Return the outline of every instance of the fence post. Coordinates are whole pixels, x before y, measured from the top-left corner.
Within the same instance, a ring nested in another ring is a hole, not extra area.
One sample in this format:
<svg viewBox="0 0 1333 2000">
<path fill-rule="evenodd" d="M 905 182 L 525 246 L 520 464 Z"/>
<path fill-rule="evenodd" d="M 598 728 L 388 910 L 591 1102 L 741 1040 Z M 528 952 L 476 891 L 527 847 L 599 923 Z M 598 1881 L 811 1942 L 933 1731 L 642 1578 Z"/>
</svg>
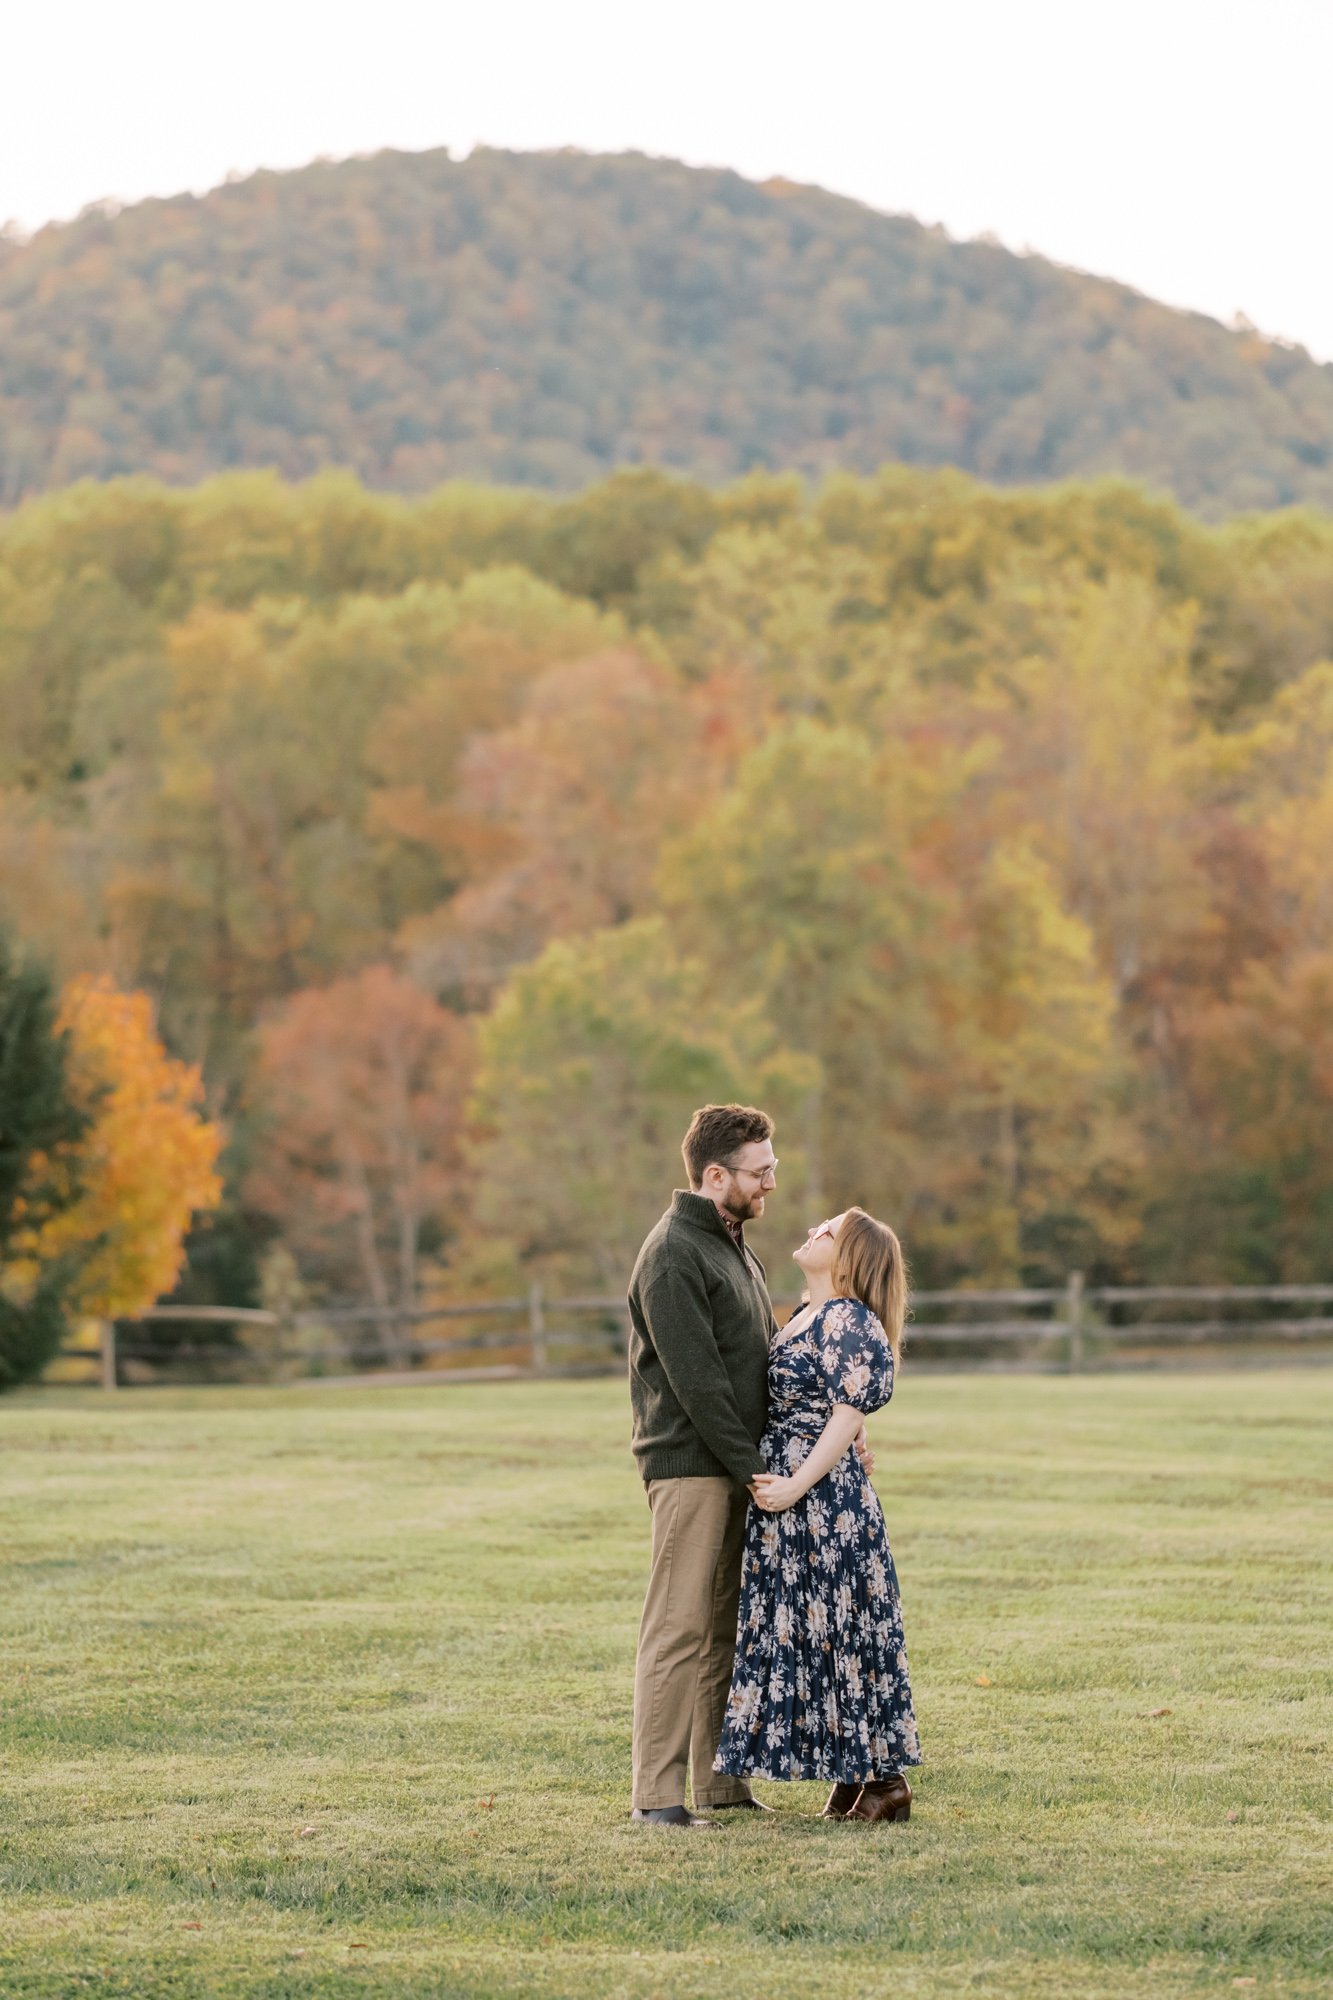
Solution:
<svg viewBox="0 0 1333 2000">
<path fill-rule="evenodd" d="M 533 1280 L 529 1292 L 529 1325 L 531 1356 L 531 1367 L 534 1373 L 544 1373 L 547 1365 L 546 1333 L 543 1300 L 543 1292 L 540 1280 Z"/>
<path fill-rule="evenodd" d="M 411 1321 L 405 1315 L 410 1308 L 398 1308 L 390 1322 L 393 1365 L 400 1370 L 405 1370 L 411 1366 Z"/>
<path fill-rule="evenodd" d="M 107 1318 L 102 1321 L 100 1337 L 101 1385 L 104 1391 L 114 1391 L 117 1386 L 116 1333 L 114 1320 Z"/>
<path fill-rule="evenodd" d="M 1065 1318 L 1068 1329 L 1069 1345 L 1068 1367 L 1071 1373 L 1083 1372 L 1084 1364 L 1084 1274 L 1079 1270 L 1068 1275 L 1065 1302 Z"/>
</svg>

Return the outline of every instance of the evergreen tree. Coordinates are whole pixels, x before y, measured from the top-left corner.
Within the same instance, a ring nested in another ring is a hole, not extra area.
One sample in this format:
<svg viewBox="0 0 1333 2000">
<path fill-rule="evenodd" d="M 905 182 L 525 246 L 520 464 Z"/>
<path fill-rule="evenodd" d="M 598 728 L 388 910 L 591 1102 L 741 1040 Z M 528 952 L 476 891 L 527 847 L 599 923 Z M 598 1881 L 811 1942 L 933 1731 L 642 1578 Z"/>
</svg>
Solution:
<svg viewBox="0 0 1333 2000">
<path fill-rule="evenodd" d="M 37 963 L 17 959 L 7 939 L 0 932 L 0 1392 L 38 1374 L 56 1350 L 66 1327 L 65 1300 L 71 1272 L 59 1261 L 30 1274 L 16 1255 L 36 1223 L 72 1201 L 78 1192 L 67 1173 L 55 1174 L 50 1163 L 81 1136 L 87 1121 L 69 1094 L 65 1037 L 56 1027 L 56 997 L 47 971 Z"/>
</svg>

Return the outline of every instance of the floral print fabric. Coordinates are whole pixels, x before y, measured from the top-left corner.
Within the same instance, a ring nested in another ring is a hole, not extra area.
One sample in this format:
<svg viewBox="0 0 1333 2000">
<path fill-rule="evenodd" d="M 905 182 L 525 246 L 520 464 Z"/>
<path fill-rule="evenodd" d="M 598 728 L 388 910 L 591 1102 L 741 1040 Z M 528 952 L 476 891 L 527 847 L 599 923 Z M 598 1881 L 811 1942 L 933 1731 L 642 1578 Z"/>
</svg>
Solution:
<svg viewBox="0 0 1333 2000">
<path fill-rule="evenodd" d="M 848 1782 L 881 1780 L 920 1760 L 901 1621 L 898 1586 L 879 1500 L 852 1449 L 801 1501 L 779 1514 L 764 1514 L 751 1504 L 746 1528 L 735 1667 L 715 1770 L 732 1775 Z M 893 1353 L 878 1317 L 857 1299 L 827 1301 L 805 1329 L 776 1343 L 769 1360 L 769 1424 L 759 1448 L 770 1472 L 794 1474 L 812 1449 L 837 1402 L 869 1413 L 887 1404 L 893 1389 Z"/>
</svg>

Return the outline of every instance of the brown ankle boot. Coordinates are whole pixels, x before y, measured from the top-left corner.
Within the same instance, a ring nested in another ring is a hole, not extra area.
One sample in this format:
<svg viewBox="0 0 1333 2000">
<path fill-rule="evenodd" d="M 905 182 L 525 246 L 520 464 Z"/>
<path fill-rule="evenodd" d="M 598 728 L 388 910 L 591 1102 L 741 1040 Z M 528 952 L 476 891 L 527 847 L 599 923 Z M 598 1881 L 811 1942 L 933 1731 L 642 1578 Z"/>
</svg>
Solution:
<svg viewBox="0 0 1333 2000">
<path fill-rule="evenodd" d="M 872 1822 L 905 1821 L 909 1819 L 912 1796 L 912 1790 L 904 1774 L 899 1773 L 887 1780 L 868 1783 L 862 1789 L 855 1803 L 845 1815 L 846 1819 Z"/>
<path fill-rule="evenodd" d="M 819 1816 L 832 1820 L 844 1820 L 860 1795 L 862 1788 L 859 1783 L 836 1783 L 833 1788 Z"/>
</svg>

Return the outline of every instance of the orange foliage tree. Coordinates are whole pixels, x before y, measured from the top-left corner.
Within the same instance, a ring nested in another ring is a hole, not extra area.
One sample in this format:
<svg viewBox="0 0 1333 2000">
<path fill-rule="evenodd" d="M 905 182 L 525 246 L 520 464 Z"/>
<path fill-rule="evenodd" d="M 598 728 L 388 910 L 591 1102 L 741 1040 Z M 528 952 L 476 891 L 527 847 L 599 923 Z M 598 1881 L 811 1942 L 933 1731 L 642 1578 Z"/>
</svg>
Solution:
<svg viewBox="0 0 1333 2000">
<path fill-rule="evenodd" d="M 71 1091 L 91 1117 L 85 1135 L 56 1166 L 68 1174 L 79 1192 L 72 1204 L 42 1223 L 25 1249 L 38 1268 L 62 1258 L 78 1270 L 69 1297 L 73 1309 L 103 1318 L 139 1313 L 172 1288 L 182 1267 L 185 1235 L 193 1217 L 216 1208 L 223 1191 L 216 1167 L 222 1144 L 222 1131 L 201 1114 L 202 1085 L 198 1070 L 169 1056 L 156 1033 L 147 995 L 120 992 L 105 978 L 79 977 L 64 989 L 57 1026 L 68 1034 Z"/>
<path fill-rule="evenodd" d="M 491 999 L 509 972 L 534 960 L 552 937 L 578 935 L 645 915 L 656 905 L 654 878 L 662 839 L 720 789 L 728 746 L 726 717 L 713 686 L 693 687 L 635 651 L 624 647 L 552 667 L 529 689 L 523 711 L 509 727 L 473 736 L 461 765 L 456 824 L 462 887 L 434 912 L 405 926 L 400 938 L 414 968 L 430 985 L 473 1001 Z"/>
<path fill-rule="evenodd" d="M 418 986 L 385 966 L 373 966 L 321 989 L 301 991 L 261 1027 L 257 1092 L 266 1128 L 260 1160 L 247 1188 L 251 1201 L 282 1224 L 284 1237 L 312 1275 L 338 1289 L 353 1287 L 377 1307 L 415 1303 L 420 1257 L 443 1237 L 445 1213 L 456 1183 L 463 1100 L 470 1077 L 470 1030 Z"/>
</svg>

